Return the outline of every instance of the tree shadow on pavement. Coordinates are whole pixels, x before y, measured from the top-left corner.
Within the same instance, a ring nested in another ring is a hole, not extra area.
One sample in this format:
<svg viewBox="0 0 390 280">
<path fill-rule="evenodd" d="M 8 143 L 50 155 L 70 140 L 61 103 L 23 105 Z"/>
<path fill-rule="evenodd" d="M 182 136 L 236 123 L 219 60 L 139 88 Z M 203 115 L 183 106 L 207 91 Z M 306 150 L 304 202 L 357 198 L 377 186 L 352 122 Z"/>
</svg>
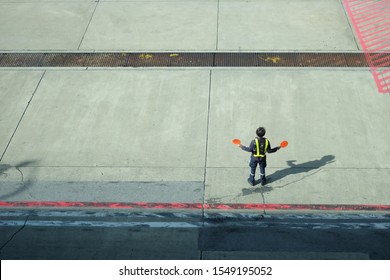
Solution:
<svg viewBox="0 0 390 280">
<path fill-rule="evenodd" d="M 12 166 L 7 164 L 0 164 L 0 176 L 4 174 L 5 174 L 5 173 L 8 169 L 12 168 Z"/>
<path fill-rule="evenodd" d="M 285 169 L 279 170 L 273 173 L 267 177 L 267 185 L 259 187 L 251 188 L 246 188 L 242 190 L 243 195 L 249 195 L 253 193 L 263 193 L 271 191 L 275 188 L 282 188 L 290 184 L 295 183 L 315 174 L 320 171 L 320 168 L 335 161 L 335 155 L 325 155 L 321 159 L 310 161 L 303 163 L 299 164 L 295 164 L 296 160 L 290 160 L 286 161 L 289 167 Z M 272 186 L 272 182 L 273 183 L 280 180 L 290 175 L 295 175 L 298 174 L 304 174 L 304 176 L 292 182 L 289 182 L 283 185 L 279 186 Z M 318 170 L 315 172 L 310 172 L 314 170 Z"/>
<path fill-rule="evenodd" d="M 10 169 L 14 168 L 20 173 L 21 177 L 20 183 L 19 184 L 20 186 L 13 191 L 7 194 L 4 194 L 0 195 L 0 200 L 5 200 L 12 197 L 17 195 L 25 191 L 30 187 L 32 181 L 24 179 L 24 175 L 20 168 L 26 167 L 37 162 L 36 160 L 32 160 L 30 161 L 24 161 L 17 164 L 13 166 L 14 165 L 4 164 L 0 164 L 0 180 L 2 175 L 7 175 L 6 172 Z M 1 179 L 0 183 L 2 183 Z"/>
</svg>

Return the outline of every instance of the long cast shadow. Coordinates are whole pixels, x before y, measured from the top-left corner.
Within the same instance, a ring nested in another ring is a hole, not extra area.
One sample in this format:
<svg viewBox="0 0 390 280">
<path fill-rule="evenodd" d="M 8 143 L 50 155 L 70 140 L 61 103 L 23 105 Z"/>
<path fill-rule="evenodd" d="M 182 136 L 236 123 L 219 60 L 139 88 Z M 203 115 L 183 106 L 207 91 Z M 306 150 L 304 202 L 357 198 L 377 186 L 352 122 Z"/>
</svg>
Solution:
<svg viewBox="0 0 390 280">
<path fill-rule="evenodd" d="M 295 164 L 296 160 L 290 160 L 286 161 L 289 168 L 279 170 L 275 172 L 268 176 L 267 175 L 268 184 L 271 184 L 288 176 L 293 175 L 307 173 L 317 169 L 320 170 L 320 168 L 335 161 L 335 155 L 327 155 L 319 159 L 299 164 Z M 255 188 L 246 188 L 242 190 L 243 195 L 249 195 L 253 193 L 260 193 L 269 192 L 275 188 L 269 185 L 264 186 Z M 316 174 L 312 173 L 313 174 L 306 175 L 302 178 L 297 181 L 302 180 L 307 177 Z M 289 183 L 283 186 L 279 186 L 276 188 L 281 188 L 291 183 Z"/>
<path fill-rule="evenodd" d="M 288 168 L 281 170 L 279 170 L 270 175 L 269 176 L 271 182 L 274 182 L 279 180 L 287 176 L 292 175 L 303 173 L 307 173 L 313 170 L 318 169 L 330 163 L 334 162 L 335 156 L 331 155 L 326 155 L 328 156 L 323 156 L 321 159 L 310 161 L 303 163 L 299 164 L 295 164 L 296 160 L 291 160 L 287 161 Z"/>
<path fill-rule="evenodd" d="M 17 195 L 25 191 L 30 187 L 32 183 L 30 180 L 26 180 L 20 168 L 28 166 L 37 162 L 36 160 L 32 160 L 30 161 L 24 161 L 19 163 L 14 166 L 6 164 L 0 164 L 0 176 L 4 174 L 8 170 L 12 168 L 15 168 L 21 175 L 20 187 L 19 187 L 12 192 L 7 194 L 4 194 L 0 196 L 0 200 L 5 200 L 12 197 Z"/>
</svg>

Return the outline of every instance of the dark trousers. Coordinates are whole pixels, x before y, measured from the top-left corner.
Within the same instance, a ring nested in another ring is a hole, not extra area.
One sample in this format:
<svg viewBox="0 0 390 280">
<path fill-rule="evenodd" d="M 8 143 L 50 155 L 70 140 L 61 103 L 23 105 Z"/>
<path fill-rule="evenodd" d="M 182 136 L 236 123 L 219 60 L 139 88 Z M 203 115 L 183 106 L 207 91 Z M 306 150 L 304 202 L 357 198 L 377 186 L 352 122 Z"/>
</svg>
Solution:
<svg viewBox="0 0 390 280">
<path fill-rule="evenodd" d="M 266 158 L 256 158 L 252 156 L 249 164 L 251 171 L 249 178 L 250 182 L 253 183 L 255 182 L 255 176 L 257 165 L 259 165 L 260 173 L 260 179 L 266 178 L 265 177 L 265 169 L 267 165 L 266 162 Z"/>
</svg>

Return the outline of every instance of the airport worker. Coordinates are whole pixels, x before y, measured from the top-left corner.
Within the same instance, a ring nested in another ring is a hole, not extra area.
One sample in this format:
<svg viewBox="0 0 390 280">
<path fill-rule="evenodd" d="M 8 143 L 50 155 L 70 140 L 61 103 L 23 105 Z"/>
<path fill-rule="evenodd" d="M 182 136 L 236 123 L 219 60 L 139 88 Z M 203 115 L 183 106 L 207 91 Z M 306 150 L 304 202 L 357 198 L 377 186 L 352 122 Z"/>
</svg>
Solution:
<svg viewBox="0 0 390 280">
<path fill-rule="evenodd" d="M 263 187 L 266 183 L 265 169 L 267 165 L 266 158 L 266 153 L 273 153 L 279 150 L 280 146 L 274 147 L 276 148 L 271 148 L 270 141 L 264 137 L 266 131 L 264 127 L 259 127 L 256 131 L 256 135 L 255 139 L 251 141 L 249 147 L 247 147 L 241 144 L 238 145 L 242 150 L 253 153 L 251 155 L 249 166 L 250 166 L 250 174 L 248 180 L 249 184 L 253 186 L 255 185 L 255 172 L 258 164 L 260 171 L 260 178 L 261 184 Z"/>
</svg>

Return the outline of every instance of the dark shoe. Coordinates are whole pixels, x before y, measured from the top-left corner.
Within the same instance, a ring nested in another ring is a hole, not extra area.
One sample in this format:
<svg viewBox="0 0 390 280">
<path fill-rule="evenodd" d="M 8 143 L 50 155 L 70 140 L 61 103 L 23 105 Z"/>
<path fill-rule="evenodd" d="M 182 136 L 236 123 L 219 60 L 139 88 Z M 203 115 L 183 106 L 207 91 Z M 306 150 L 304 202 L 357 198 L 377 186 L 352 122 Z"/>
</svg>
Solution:
<svg viewBox="0 0 390 280">
<path fill-rule="evenodd" d="M 251 179 L 249 177 L 247 180 L 250 185 L 253 186 L 255 185 L 253 181 L 249 180 Z"/>
<path fill-rule="evenodd" d="M 261 180 L 261 184 L 262 186 L 266 185 L 267 181 L 265 177 L 264 176 Z"/>
</svg>

